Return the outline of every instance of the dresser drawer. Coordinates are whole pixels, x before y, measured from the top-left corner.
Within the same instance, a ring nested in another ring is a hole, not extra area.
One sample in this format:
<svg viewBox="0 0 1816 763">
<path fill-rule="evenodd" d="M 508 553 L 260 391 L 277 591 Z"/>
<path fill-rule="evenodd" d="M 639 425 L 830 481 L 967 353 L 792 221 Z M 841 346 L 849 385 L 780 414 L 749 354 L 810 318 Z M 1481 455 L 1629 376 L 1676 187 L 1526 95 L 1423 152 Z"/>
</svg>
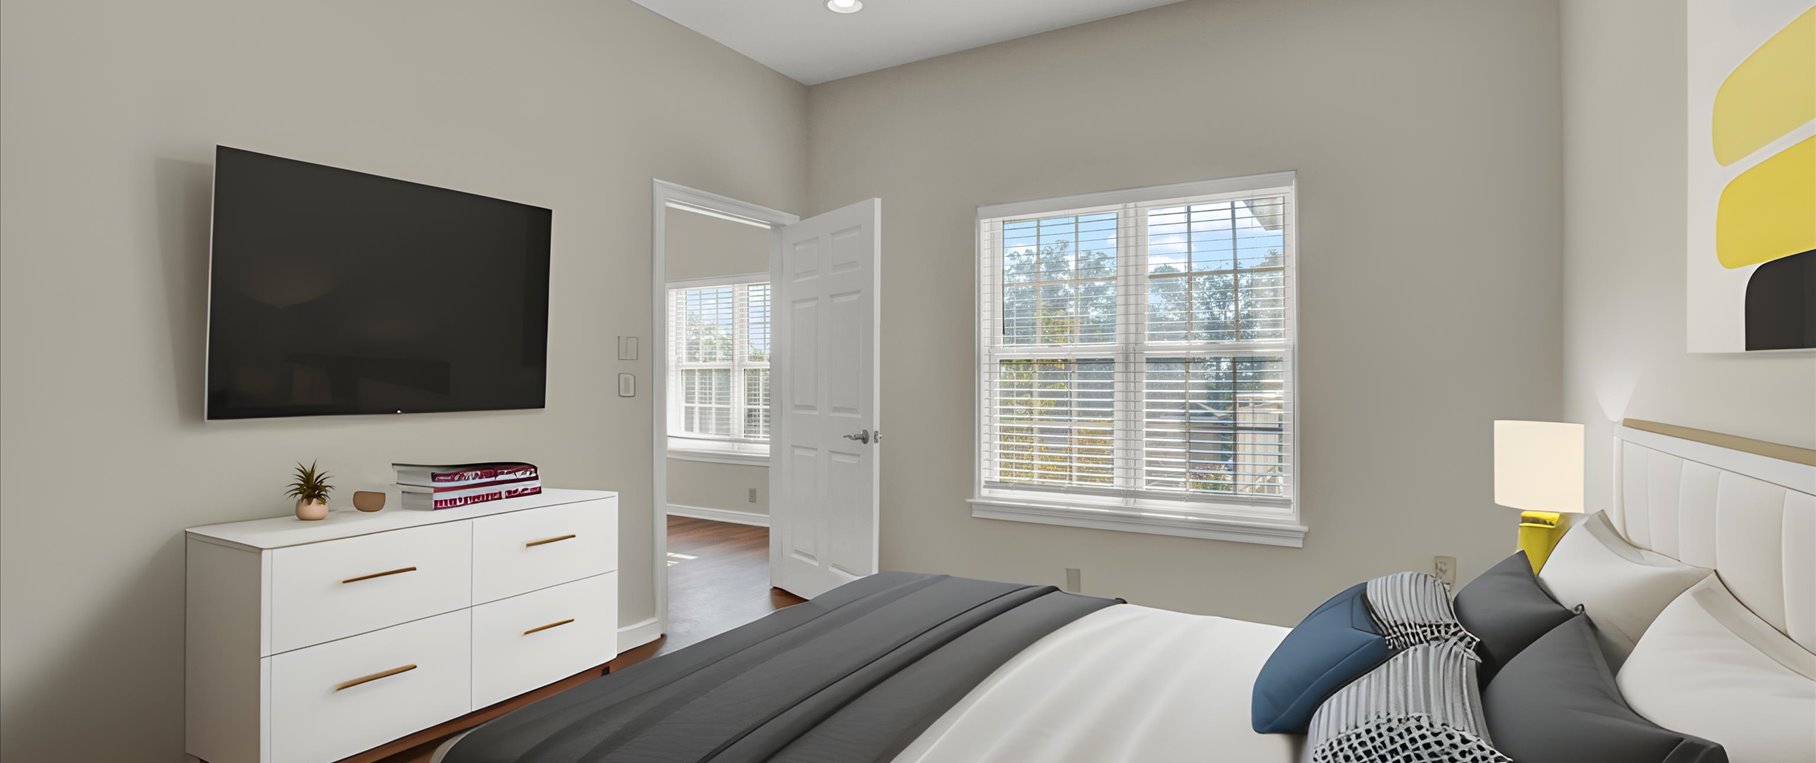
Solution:
<svg viewBox="0 0 1816 763">
<path fill-rule="evenodd" d="M 471 522 L 450 522 L 274 550 L 272 563 L 270 653 L 283 652 L 467 607 L 471 602 Z"/>
<path fill-rule="evenodd" d="M 616 498 L 526 510 L 477 519 L 473 524 L 473 591 L 475 603 L 491 601 L 616 570 L 617 544 Z"/>
<path fill-rule="evenodd" d="M 463 610 L 266 658 L 269 664 L 270 746 L 273 761 L 317 763 L 341 759 L 470 711 L 471 647 L 470 610 Z"/>
<path fill-rule="evenodd" d="M 612 572 L 474 607 L 473 612 L 473 697 L 475 709 L 487 706 L 612 660 L 616 655 L 617 574 Z"/>
</svg>

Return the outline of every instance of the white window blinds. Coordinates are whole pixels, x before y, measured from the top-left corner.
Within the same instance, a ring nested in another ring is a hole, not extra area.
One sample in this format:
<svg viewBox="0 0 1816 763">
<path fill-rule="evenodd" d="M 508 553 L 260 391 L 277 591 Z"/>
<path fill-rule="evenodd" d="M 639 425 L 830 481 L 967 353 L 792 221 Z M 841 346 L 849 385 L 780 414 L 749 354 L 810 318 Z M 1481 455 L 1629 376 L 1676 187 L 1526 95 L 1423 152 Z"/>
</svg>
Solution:
<svg viewBox="0 0 1816 763">
<path fill-rule="evenodd" d="M 1101 508 L 1164 506 L 1172 512 L 1209 511 L 1296 519 L 1294 387 L 1294 188 L 1289 174 L 1194 185 L 1201 193 L 1178 195 L 1182 187 L 1111 194 L 1060 201 L 1099 202 L 1070 208 L 1019 205 L 991 217 L 980 209 L 979 494 L 1079 501 Z"/>
<path fill-rule="evenodd" d="M 672 285 L 668 291 L 669 435 L 673 440 L 744 442 L 767 442 L 769 435 L 769 286 L 765 281 L 700 285 Z"/>
</svg>

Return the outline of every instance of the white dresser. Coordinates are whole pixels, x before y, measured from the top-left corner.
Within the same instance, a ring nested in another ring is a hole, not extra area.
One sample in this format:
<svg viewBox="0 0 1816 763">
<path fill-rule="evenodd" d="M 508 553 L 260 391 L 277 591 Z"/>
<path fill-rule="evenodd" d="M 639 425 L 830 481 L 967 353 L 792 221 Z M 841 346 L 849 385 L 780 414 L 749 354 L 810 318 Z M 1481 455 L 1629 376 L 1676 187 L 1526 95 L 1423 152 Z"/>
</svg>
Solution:
<svg viewBox="0 0 1816 763">
<path fill-rule="evenodd" d="M 542 495 L 432 512 L 390 508 L 374 514 L 338 510 L 320 522 L 284 517 L 187 529 L 186 752 L 209 763 L 322 763 L 355 754 L 610 661 L 616 656 L 618 499 L 614 492 L 547 489 Z"/>
</svg>

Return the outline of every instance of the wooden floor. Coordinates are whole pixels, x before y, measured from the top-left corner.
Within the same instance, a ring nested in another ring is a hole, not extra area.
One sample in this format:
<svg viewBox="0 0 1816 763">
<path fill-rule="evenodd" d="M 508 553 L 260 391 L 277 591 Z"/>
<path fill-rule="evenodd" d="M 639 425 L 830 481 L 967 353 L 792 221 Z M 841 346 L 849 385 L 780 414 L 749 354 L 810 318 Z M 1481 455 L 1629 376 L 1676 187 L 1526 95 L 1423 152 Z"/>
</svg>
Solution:
<svg viewBox="0 0 1816 763">
<path fill-rule="evenodd" d="M 624 653 L 610 664 L 614 670 L 678 649 L 759 618 L 771 612 L 804 601 L 798 597 L 768 585 L 768 529 L 764 528 L 672 516 L 668 517 L 669 631 L 663 638 Z M 427 763 L 443 739 L 437 739 L 385 757 L 356 756 L 350 760 L 384 763 Z M 564 681 L 561 691 L 592 680 L 593 676 L 577 676 Z"/>
<path fill-rule="evenodd" d="M 792 594 L 770 587 L 768 572 L 768 529 L 681 517 L 668 517 L 669 627 L 657 654 L 677 649 L 757 619 L 769 613 L 802 601 Z"/>
</svg>

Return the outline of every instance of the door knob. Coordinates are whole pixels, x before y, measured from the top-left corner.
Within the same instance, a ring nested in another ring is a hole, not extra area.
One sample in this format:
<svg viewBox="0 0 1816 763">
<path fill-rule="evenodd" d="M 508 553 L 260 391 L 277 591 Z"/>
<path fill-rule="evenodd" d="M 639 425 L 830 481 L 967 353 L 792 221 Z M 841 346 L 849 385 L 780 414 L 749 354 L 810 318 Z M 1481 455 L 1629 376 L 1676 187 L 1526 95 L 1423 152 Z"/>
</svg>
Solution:
<svg viewBox="0 0 1816 763">
<path fill-rule="evenodd" d="M 853 440 L 865 444 L 869 444 L 872 438 L 871 430 L 864 429 L 856 434 L 849 434 L 843 435 L 843 439 Z"/>
</svg>

